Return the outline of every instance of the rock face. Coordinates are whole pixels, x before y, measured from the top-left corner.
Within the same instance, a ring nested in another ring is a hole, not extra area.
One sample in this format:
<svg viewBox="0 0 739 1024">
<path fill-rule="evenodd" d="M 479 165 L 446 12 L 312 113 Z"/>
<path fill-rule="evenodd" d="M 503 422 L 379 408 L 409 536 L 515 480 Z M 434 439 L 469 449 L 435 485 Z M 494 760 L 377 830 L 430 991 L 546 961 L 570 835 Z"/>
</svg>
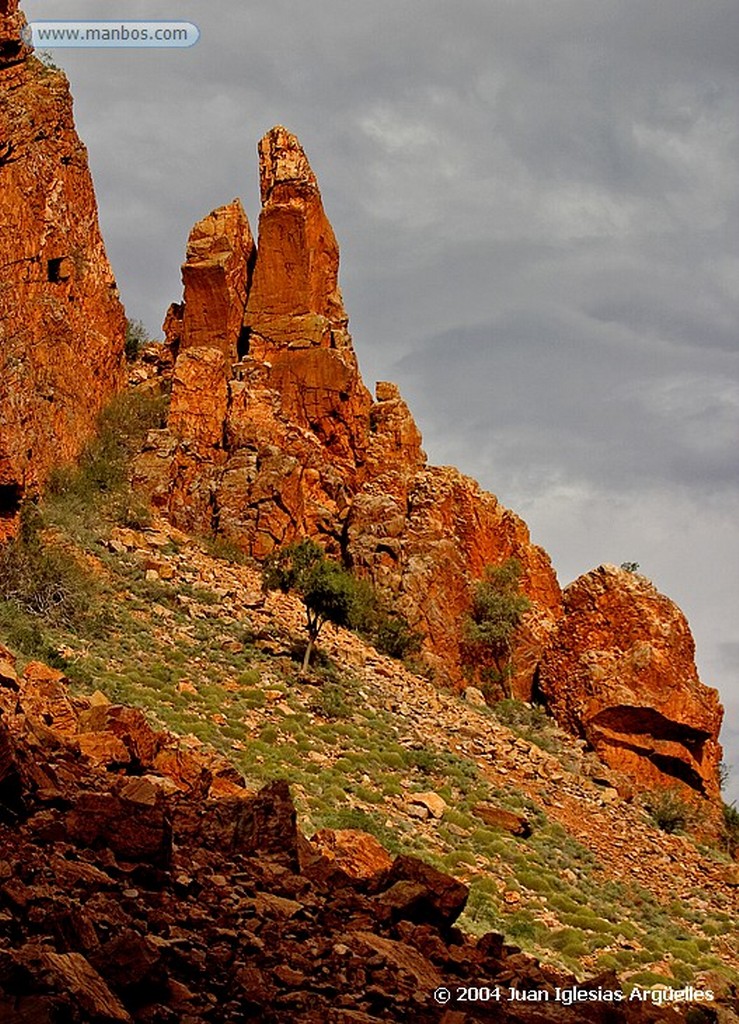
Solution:
<svg viewBox="0 0 739 1024">
<path fill-rule="evenodd" d="M 469 604 L 469 587 L 487 565 L 514 556 L 521 560 L 523 585 L 534 606 L 518 639 L 516 693 L 528 698 L 541 647 L 560 610 L 560 591 L 546 553 L 532 544 L 524 523 L 455 469 L 427 467 L 419 432 L 396 386 L 386 382 L 378 383 L 374 402 L 361 380 L 338 284 L 339 250 L 313 172 L 297 139 L 278 125 L 259 144 L 262 207 L 257 254 L 254 259 L 248 227 L 236 202 L 209 215 L 193 229 L 183 270 L 184 303 L 171 307 L 164 328 L 177 351 L 168 429 L 151 435 L 136 467 L 136 481 L 180 527 L 222 533 L 260 559 L 294 538 L 312 537 L 374 582 L 427 637 L 426 656 L 446 682 L 461 686 L 460 619 Z M 245 310 L 240 331 L 234 319 L 245 303 Z"/>
<path fill-rule="evenodd" d="M 717 774 L 722 751 L 717 741 L 723 712 L 716 691 L 700 683 L 694 661 L 694 642 L 687 622 L 680 609 L 642 576 L 604 564 L 574 581 L 564 592 L 564 612 L 540 667 L 540 686 L 555 717 L 568 729 L 586 738 L 604 762 L 637 779 L 642 787 L 678 786 L 688 795 L 697 794 L 713 799 L 720 797 Z"/>
<path fill-rule="evenodd" d="M 238 349 L 255 250 L 249 223 L 240 201 L 236 198 L 232 203 L 215 210 L 193 227 L 188 241 L 185 263 L 182 268 L 184 291 L 183 303 L 172 306 L 165 323 L 165 340 L 177 350 L 203 345 L 219 348 L 230 363 L 238 359 Z"/>
<path fill-rule="evenodd" d="M 53 466 L 75 458 L 92 435 L 100 409 L 124 383 L 123 362 L 125 319 L 98 226 L 96 202 L 85 149 L 75 131 L 68 83 L 62 72 L 47 67 L 30 54 L 20 35 L 25 22 L 14 0 L 0 0 L 0 297 L 0 540 L 13 531 L 20 500 L 40 487 Z"/>
</svg>

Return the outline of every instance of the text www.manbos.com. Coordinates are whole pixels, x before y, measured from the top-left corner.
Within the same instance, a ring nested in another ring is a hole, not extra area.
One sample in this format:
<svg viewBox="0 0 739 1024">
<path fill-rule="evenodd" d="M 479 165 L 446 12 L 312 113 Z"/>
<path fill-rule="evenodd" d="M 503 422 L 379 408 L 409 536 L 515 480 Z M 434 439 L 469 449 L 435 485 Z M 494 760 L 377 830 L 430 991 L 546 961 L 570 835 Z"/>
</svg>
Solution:
<svg viewBox="0 0 739 1024">
<path fill-rule="evenodd" d="M 190 22 L 76 21 L 46 21 L 30 23 L 24 31 L 26 41 L 36 47 L 189 47 L 198 41 L 200 33 L 197 27 Z"/>
</svg>

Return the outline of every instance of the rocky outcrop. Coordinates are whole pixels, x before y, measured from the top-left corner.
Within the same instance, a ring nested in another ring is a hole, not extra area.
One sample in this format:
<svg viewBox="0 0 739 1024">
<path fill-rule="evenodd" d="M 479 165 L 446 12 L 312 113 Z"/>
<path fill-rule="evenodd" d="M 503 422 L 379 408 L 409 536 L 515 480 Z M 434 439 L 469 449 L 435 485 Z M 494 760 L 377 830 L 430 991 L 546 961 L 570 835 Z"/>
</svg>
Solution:
<svg viewBox="0 0 739 1024">
<path fill-rule="evenodd" d="M 469 605 L 469 587 L 488 565 L 516 556 L 522 564 L 524 586 L 534 605 L 518 640 L 516 693 L 528 698 L 541 647 L 559 612 L 559 587 L 546 554 L 531 543 L 525 523 L 453 468 L 428 468 L 416 425 L 395 384 L 379 382 L 374 401 L 361 380 L 338 284 L 339 252 L 312 169 L 296 138 L 278 125 L 259 144 L 262 208 L 256 259 L 242 256 L 238 264 L 247 293 L 242 330 L 231 329 L 227 346 L 215 324 L 243 305 L 234 262 L 228 289 L 221 275 L 219 289 L 199 288 L 197 313 L 192 313 L 194 280 L 200 275 L 210 282 L 213 270 L 194 255 L 193 238 L 207 237 L 207 253 L 234 253 L 234 215 L 218 210 L 194 229 L 183 270 L 184 303 L 171 307 L 164 329 L 179 354 L 173 375 L 172 402 L 167 431 L 152 433 L 136 465 L 136 483 L 180 526 L 205 532 L 218 531 L 259 559 L 293 539 L 311 536 L 375 583 L 426 636 L 426 656 L 446 683 L 461 686 L 460 619 Z M 251 237 L 238 216 L 240 237 Z"/>
<path fill-rule="evenodd" d="M 99 410 L 124 383 L 123 362 L 125 318 L 99 229 L 96 202 L 85 149 L 75 131 L 68 83 L 62 72 L 46 66 L 32 56 L 19 35 L 25 23 L 15 0 L 0 1 L 0 288 L 0 539 L 12 532 L 22 497 L 38 490 L 55 464 L 74 459 L 94 432 Z"/>
<path fill-rule="evenodd" d="M 6 665 L 0 699 L 0 1018 L 9 1024 L 54 1021 L 156 1024 L 170 1021 L 279 1024 L 353 1024 L 409 1019 L 422 1024 L 470 1024 L 474 1021 L 533 1024 L 543 1020 L 540 1002 L 547 1001 L 546 1019 L 574 1024 L 633 1024 L 683 1019 L 682 1009 L 645 1002 L 576 1002 L 569 1008 L 556 1001 L 555 989 L 574 989 L 576 978 L 541 965 L 493 932 L 474 939 L 453 926 L 468 897 L 466 885 L 410 856 L 388 857 L 371 837 L 359 832 L 323 833 L 313 844 L 300 834 L 287 784 L 278 780 L 257 793 L 215 797 L 175 789 L 155 770 L 112 771 L 81 756 L 74 746 L 74 718 L 110 723 L 111 705 L 71 697 L 58 674 L 40 665 L 18 678 L 6 651 L 0 651 Z M 500 987 L 500 1000 L 460 1001 L 460 987 L 482 983 Z M 620 991 L 618 979 L 610 973 L 583 983 L 586 988 Z M 449 990 L 449 1006 L 434 996 L 440 986 Z M 333 861 L 329 875 L 321 873 L 327 859 Z M 529 996 L 511 999 L 511 989 Z"/>
<path fill-rule="evenodd" d="M 346 520 L 346 550 L 350 563 L 371 579 L 411 621 L 420 625 L 428 640 L 427 660 L 438 669 L 439 676 L 460 684 L 463 655 L 460 623 L 470 607 L 470 583 L 483 576 L 485 565 L 499 565 L 511 557 L 521 562 L 521 586 L 533 604 L 518 632 L 515 645 L 513 691 L 519 699 L 530 700 L 536 664 L 560 611 L 560 592 L 548 555 L 532 542 L 525 523 L 470 479 L 451 467 L 424 467 L 405 482 L 399 481 L 391 468 L 366 484 L 354 500 Z"/>
<path fill-rule="evenodd" d="M 26 43 L 23 36 L 23 31 L 26 26 L 25 18 L 18 8 L 18 0 L 0 0 L 0 71 L 24 62 L 30 52 L 30 48 Z"/>
<path fill-rule="evenodd" d="M 136 483 L 179 527 L 223 534 L 259 560 L 291 540 L 312 536 L 366 579 L 425 636 L 424 658 L 440 682 L 459 688 L 465 685 L 461 621 L 470 606 L 471 585 L 491 566 L 515 557 L 521 566 L 521 587 L 532 603 L 514 638 L 512 695 L 529 701 L 539 685 L 557 718 L 643 788 L 678 781 L 715 802 L 720 710 L 714 695 L 697 682 L 688 627 L 678 610 L 637 577 L 601 570 L 568 587 L 565 620 L 560 589 L 546 552 L 532 543 L 525 522 L 453 467 L 428 467 L 417 427 L 395 384 L 379 382 L 374 402 L 361 380 L 338 284 L 339 248 L 324 211 L 316 179 L 295 136 L 277 126 L 259 144 L 262 204 L 256 260 L 243 213 L 236 202 L 210 215 L 193 230 L 183 271 L 185 304 L 171 307 L 165 327 L 177 355 L 168 428 L 151 434 L 136 464 Z M 236 313 L 244 308 L 243 325 L 237 330 Z"/>
<path fill-rule="evenodd" d="M 557 720 L 577 735 L 582 735 L 608 765 L 636 779 L 641 788 L 676 786 L 687 794 L 719 799 L 718 769 L 722 751 L 717 741 L 723 712 L 716 691 L 700 683 L 694 660 L 694 643 L 687 621 L 679 608 L 642 576 L 605 564 L 574 581 L 564 592 L 564 612 L 541 664 L 540 688 Z"/>
<path fill-rule="evenodd" d="M 230 363 L 238 359 L 238 350 L 255 251 L 254 242 L 247 217 L 239 200 L 235 199 L 229 204 L 213 211 L 193 227 L 188 240 L 185 263 L 181 266 L 184 291 L 183 302 L 172 306 L 165 321 L 165 339 L 176 351 L 202 345 L 219 348 Z"/>
</svg>

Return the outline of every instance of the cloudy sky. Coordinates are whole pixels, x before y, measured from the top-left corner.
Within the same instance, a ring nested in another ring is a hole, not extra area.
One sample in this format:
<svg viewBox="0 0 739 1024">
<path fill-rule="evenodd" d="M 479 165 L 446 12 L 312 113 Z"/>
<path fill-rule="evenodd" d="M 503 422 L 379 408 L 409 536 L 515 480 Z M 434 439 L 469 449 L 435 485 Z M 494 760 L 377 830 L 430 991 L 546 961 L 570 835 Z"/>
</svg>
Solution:
<svg viewBox="0 0 739 1024">
<path fill-rule="evenodd" d="M 739 306 L 739 159 L 739 4 L 734 0 L 352 0 L 112 0 L 104 5 L 105 18 L 184 19 L 199 25 L 202 40 L 190 50 L 54 51 L 72 81 L 79 132 L 88 146 L 108 248 L 129 314 L 158 333 L 165 308 L 180 295 L 179 270 L 190 225 L 210 209 L 240 195 L 255 226 L 258 209 L 256 140 L 276 122 L 296 131 L 308 152 L 342 248 L 342 287 L 365 380 L 396 379 L 417 417 L 432 462 L 457 464 L 526 518 L 534 539 L 550 552 L 562 584 L 603 561 L 634 560 L 690 617 L 703 681 L 719 687 L 728 713 L 723 738 L 734 772 L 730 798 L 739 797 L 739 367 L 737 329 Z M 101 18 L 99 0 L 24 0 L 28 19 Z"/>
</svg>

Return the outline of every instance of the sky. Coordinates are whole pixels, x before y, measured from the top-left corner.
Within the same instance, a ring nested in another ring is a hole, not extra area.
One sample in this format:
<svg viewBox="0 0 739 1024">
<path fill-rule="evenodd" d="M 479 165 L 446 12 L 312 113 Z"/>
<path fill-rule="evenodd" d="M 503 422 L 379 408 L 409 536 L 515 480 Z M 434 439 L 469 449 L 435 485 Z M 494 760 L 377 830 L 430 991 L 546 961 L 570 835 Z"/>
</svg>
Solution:
<svg viewBox="0 0 739 1024">
<path fill-rule="evenodd" d="M 719 688 L 727 712 L 722 738 L 733 773 L 726 798 L 739 799 L 739 362 L 737 327 L 739 308 L 739 4 L 732 0 L 251 0 L 109 0 L 103 14 L 109 19 L 183 19 L 197 24 L 202 38 L 190 50 L 55 50 L 54 59 L 71 78 L 78 131 L 88 147 L 108 250 L 128 313 L 159 335 L 164 312 L 181 294 L 179 271 L 190 226 L 210 210 L 240 195 L 255 229 L 258 215 L 257 140 L 278 122 L 297 133 L 307 151 L 342 250 L 341 286 L 365 382 L 396 380 L 418 421 L 431 462 L 457 465 L 520 514 L 552 558 L 562 585 L 602 562 L 632 561 L 685 611 L 693 629 L 702 680 Z M 102 17 L 99 0 L 24 0 L 28 20 Z"/>
</svg>

